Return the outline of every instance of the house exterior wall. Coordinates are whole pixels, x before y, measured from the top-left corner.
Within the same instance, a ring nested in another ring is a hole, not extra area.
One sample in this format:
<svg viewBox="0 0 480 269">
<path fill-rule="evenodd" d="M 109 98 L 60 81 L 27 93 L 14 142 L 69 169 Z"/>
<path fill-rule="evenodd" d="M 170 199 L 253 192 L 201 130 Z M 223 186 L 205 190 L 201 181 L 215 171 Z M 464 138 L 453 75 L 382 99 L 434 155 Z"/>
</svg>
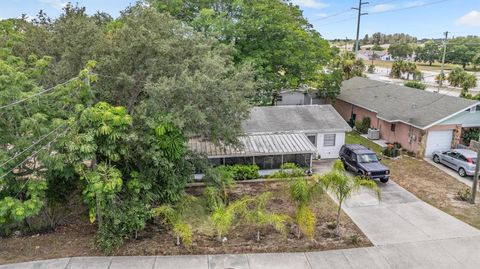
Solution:
<svg viewBox="0 0 480 269">
<path fill-rule="evenodd" d="M 301 105 L 310 104 L 310 97 L 302 92 L 286 92 L 284 93 L 280 93 L 280 96 L 282 96 L 282 100 L 277 100 L 276 104 L 279 106 L 284 105 Z"/>
<path fill-rule="evenodd" d="M 306 133 L 307 137 L 314 136 L 315 136 L 315 146 L 317 150 L 317 154 L 316 154 L 315 158 L 326 159 L 334 159 L 339 157 L 339 153 L 340 149 L 345 143 L 345 132 L 340 132 L 338 133 Z M 324 138 L 325 134 L 335 134 L 335 145 L 331 146 L 324 146 L 325 139 Z"/>
</svg>

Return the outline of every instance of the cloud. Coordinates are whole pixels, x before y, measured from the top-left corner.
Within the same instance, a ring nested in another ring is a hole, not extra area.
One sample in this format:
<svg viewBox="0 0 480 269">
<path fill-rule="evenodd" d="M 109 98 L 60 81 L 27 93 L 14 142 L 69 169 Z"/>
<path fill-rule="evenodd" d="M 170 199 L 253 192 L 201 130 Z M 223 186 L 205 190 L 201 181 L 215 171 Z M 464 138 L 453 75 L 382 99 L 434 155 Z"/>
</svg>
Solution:
<svg viewBox="0 0 480 269">
<path fill-rule="evenodd" d="M 300 6 L 309 8 L 313 8 L 317 9 L 324 8 L 329 6 L 329 4 L 325 3 L 315 0 L 292 0 L 293 3 Z"/>
<path fill-rule="evenodd" d="M 480 12 L 476 10 L 473 10 L 471 11 L 459 18 L 455 21 L 455 24 L 467 26 L 478 27 L 480 27 Z"/>
<path fill-rule="evenodd" d="M 396 6 L 392 4 L 378 4 L 369 9 L 369 12 L 374 13 L 384 12 L 387 11 L 391 10 Z"/>
<path fill-rule="evenodd" d="M 404 7 L 409 8 L 425 5 L 426 3 L 423 1 L 413 1 L 406 3 L 404 6 Z"/>
<path fill-rule="evenodd" d="M 56 9 L 61 9 L 66 6 L 67 2 L 65 0 L 65 2 L 61 0 L 40 0 L 40 2 L 51 6 L 52 7 Z"/>
<path fill-rule="evenodd" d="M 328 16 L 328 14 L 326 13 L 319 13 L 315 15 L 319 18 L 324 18 Z"/>
</svg>

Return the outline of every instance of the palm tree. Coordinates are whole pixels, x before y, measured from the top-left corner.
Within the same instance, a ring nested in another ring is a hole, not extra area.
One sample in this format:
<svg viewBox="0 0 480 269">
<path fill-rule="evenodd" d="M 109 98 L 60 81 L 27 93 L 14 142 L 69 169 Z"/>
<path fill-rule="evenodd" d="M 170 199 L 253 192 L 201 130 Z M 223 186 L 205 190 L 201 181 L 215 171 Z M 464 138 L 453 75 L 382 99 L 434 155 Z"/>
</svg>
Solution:
<svg viewBox="0 0 480 269">
<path fill-rule="evenodd" d="M 272 193 L 266 192 L 257 197 L 250 199 L 247 207 L 244 213 L 245 221 L 256 228 L 256 241 L 260 241 L 260 232 L 261 228 L 268 226 L 273 226 L 273 228 L 282 234 L 286 236 L 287 231 L 285 223 L 288 221 L 288 216 L 282 214 L 278 214 L 269 212 L 266 208 L 268 203 L 272 196 Z"/>
<path fill-rule="evenodd" d="M 366 179 L 360 178 L 355 178 L 349 177 L 346 173 L 343 163 L 339 159 L 334 163 L 332 171 L 326 174 L 322 175 L 318 179 L 318 183 L 333 194 L 338 202 L 338 207 L 336 219 L 336 229 L 335 233 L 339 236 L 340 218 L 341 210 L 342 206 L 346 199 L 350 197 L 359 190 L 362 186 L 370 189 L 375 191 L 377 195 L 378 199 L 380 199 L 380 191 L 378 187 L 374 181 Z"/>
<path fill-rule="evenodd" d="M 180 245 L 181 241 L 187 246 L 191 245 L 192 241 L 192 229 L 189 223 L 185 220 L 184 213 L 191 203 L 197 200 L 194 196 L 189 195 L 185 195 L 176 205 L 169 205 L 165 204 L 154 209 L 154 216 L 159 216 L 163 217 L 163 222 L 167 225 L 171 226 L 173 232 L 176 238 L 176 245 Z"/>
<path fill-rule="evenodd" d="M 312 182 L 305 178 L 301 178 L 293 181 L 290 187 L 291 198 L 297 206 L 296 214 L 295 219 L 297 226 L 297 236 L 299 239 L 302 233 L 311 239 L 313 239 L 315 234 L 316 218 L 315 214 L 311 211 L 310 205 L 315 197 L 322 191 L 321 186 Z"/>
<path fill-rule="evenodd" d="M 210 220 L 216 232 L 218 241 L 223 243 L 223 238 L 231 229 L 234 221 L 237 216 L 246 211 L 246 208 L 249 201 L 249 197 L 243 198 L 232 203 L 227 206 L 224 204 L 219 204 L 213 211 L 210 217 Z"/>
</svg>

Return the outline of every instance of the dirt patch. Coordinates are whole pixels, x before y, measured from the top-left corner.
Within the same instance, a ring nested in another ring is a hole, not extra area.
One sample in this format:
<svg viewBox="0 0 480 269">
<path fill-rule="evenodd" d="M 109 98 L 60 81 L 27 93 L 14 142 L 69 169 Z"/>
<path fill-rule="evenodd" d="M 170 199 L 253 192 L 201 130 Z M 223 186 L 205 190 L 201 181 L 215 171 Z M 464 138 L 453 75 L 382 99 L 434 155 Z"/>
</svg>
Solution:
<svg viewBox="0 0 480 269">
<path fill-rule="evenodd" d="M 138 239 L 129 239 L 114 255 L 122 256 L 145 255 L 207 254 L 234 253 L 279 252 L 291 252 L 325 250 L 371 246 L 370 242 L 348 216 L 342 213 L 341 226 L 341 237 L 335 236 L 333 230 L 328 227 L 328 222 L 335 220 L 336 205 L 325 193 L 314 204 L 313 209 L 318 219 L 317 223 L 315 241 L 304 238 L 298 239 L 295 235 L 295 228 L 293 224 L 289 225 L 290 231 L 286 237 L 282 236 L 271 229 L 262 230 L 262 238 L 260 242 L 255 241 L 255 231 L 241 222 L 227 235 L 228 240 L 223 245 L 216 241 L 212 231 L 208 224 L 208 216 L 200 214 L 192 218 L 192 225 L 195 229 L 192 247 L 175 246 L 175 240 L 169 231 L 160 226 L 150 222 L 144 231 L 139 233 Z M 75 256 L 93 256 L 104 255 L 94 248 L 92 242 L 96 229 L 94 225 L 89 225 L 87 216 L 83 216 L 75 223 L 59 227 L 53 232 L 37 235 L 6 238 L 0 238 L 0 264 L 45 259 Z M 232 190 L 232 196 L 239 197 L 246 195 L 258 195 L 264 192 L 269 191 L 273 193 L 273 198 L 269 206 L 272 211 L 293 216 L 295 209 L 290 199 L 286 182 L 265 182 L 263 183 L 239 184 Z M 201 193 L 201 186 L 189 189 L 193 193 Z"/>
<path fill-rule="evenodd" d="M 422 200 L 457 218 L 475 227 L 480 229 L 480 193 L 477 194 L 477 200 L 476 204 L 471 204 L 457 199 L 457 192 L 468 187 L 451 176 L 423 160 L 407 156 L 403 156 L 403 158 L 398 160 L 386 160 L 383 162 L 390 167 L 392 179 L 401 186 L 418 197 Z"/>
</svg>

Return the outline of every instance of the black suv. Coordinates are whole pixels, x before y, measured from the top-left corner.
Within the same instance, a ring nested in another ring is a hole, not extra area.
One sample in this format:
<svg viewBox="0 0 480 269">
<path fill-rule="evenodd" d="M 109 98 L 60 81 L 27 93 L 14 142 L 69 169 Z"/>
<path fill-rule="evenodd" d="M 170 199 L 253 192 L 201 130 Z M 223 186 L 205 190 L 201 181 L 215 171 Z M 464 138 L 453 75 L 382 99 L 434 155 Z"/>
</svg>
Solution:
<svg viewBox="0 0 480 269">
<path fill-rule="evenodd" d="M 384 183 L 388 182 L 390 172 L 388 168 L 384 165 L 380 163 L 375 153 L 362 145 L 356 144 L 348 144 L 343 146 L 340 151 L 340 158 L 344 165 L 346 170 L 349 170 L 363 177 L 373 179 L 380 179 L 381 182 Z"/>
</svg>

